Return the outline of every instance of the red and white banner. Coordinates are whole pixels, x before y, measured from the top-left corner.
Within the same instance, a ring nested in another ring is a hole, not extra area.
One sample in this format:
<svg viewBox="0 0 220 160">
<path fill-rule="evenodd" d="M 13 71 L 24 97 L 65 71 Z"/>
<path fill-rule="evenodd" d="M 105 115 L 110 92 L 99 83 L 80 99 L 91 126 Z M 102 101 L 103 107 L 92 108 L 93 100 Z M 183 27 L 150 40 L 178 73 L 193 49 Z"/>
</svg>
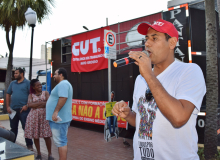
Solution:
<svg viewBox="0 0 220 160">
<path fill-rule="evenodd" d="M 81 100 L 73 99 L 72 102 L 72 120 L 81 121 L 83 122 L 97 124 L 101 125 L 105 125 L 105 122 L 106 118 L 104 113 L 105 111 L 105 103 L 108 103 L 108 101 L 97 101 L 85 100 Z M 117 119 L 118 123 L 118 127 L 122 128 L 126 128 L 127 124 L 126 120 L 122 118 L 118 117 Z"/>
<path fill-rule="evenodd" d="M 108 61 L 109 60 L 104 57 L 104 31 L 105 29 L 109 29 L 109 26 L 90 31 L 72 36 L 72 43 L 71 41 L 72 51 L 71 70 L 71 72 L 89 72 L 108 68 Z"/>
</svg>

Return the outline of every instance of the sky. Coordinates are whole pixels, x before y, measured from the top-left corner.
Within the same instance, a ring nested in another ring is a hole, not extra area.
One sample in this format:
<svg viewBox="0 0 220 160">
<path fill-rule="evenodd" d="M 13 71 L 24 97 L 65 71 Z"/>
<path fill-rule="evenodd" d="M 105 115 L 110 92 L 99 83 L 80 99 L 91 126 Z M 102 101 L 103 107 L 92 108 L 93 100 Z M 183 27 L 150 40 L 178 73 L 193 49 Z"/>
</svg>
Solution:
<svg viewBox="0 0 220 160">
<path fill-rule="evenodd" d="M 43 20 L 41 24 L 37 23 L 34 29 L 33 50 L 33 58 L 41 58 L 41 45 L 51 41 L 55 39 L 87 31 L 81 26 L 86 26 L 90 30 L 106 26 L 106 18 L 108 18 L 108 25 L 114 24 L 120 22 L 148 15 L 162 11 L 167 9 L 167 4 L 168 0 L 137 0 L 133 1 L 123 0 L 113 0 L 109 1 L 99 0 L 55 0 L 55 7 L 51 8 L 52 13 L 47 18 Z M 15 42 L 13 54 L 13 57 L 30 57 L 31 30 L 31 28 L 27 25 L 22 29 L 17 29 L 15 37 Z M 0 55 L 5 56 L 6 52 L 9 53 L 6 41 L 5 31 L 0 27 L 0 47 L 1 45 Z M 11 34 L 10 37 L 11 40 Z"/>
</svg>

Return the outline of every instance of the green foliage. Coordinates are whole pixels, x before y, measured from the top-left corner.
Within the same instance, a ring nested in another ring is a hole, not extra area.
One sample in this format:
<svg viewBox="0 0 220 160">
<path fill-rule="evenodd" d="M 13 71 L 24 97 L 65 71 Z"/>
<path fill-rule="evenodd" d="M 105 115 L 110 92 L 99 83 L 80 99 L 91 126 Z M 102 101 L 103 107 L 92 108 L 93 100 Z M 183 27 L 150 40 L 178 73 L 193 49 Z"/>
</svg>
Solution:
<svg viewBox="0 0 220 160">
<path fill-rule="evenodd" d="M 218 152 L 216 156 L 216 159 L 219 160 L 220 160 L 220 151 L 218 149 Z"/>
<path fill-rule="evenodd" d="M 204 156 L 205 158 L 204 152 L 204 148 L 203 147 L 199 147 L 198 150 L 198 152 L 197 152 L 200 158 L 200 160 L 205 160 Z M 212 160 L 220 160 L 220 152 L 219 149 L 217 155 L 214 156 L 216 157 Z"/>
<path fill-rule="evenodd" d="M 204 155 L 205 157 L 204 152 L 204 148 L 202 147 L 201 149 L 199 146 L 198 151 L 199 152 L 197 152 L 200 158 L 200 160 L 205 160 Z"/>
<path fill-rule="evenodd" d="M 25 19 L 25 15 L 24 15 L 27 10 L 28 7 L 30 7 L 36 12 L 37 16 L 37 21 L 42 24 L 42 20 L 46 18 L 50 13 L 51 15 L 51 6 L 55 7 L 54 6 L 54 0 L 0 0 L 0 26 L 6 30 L 4 31 L 10 31 L 12 26 L 13 27 L 17 28 L 15 27 L 23 28 L 23 26 L 27 23 Z"/>
</svg>

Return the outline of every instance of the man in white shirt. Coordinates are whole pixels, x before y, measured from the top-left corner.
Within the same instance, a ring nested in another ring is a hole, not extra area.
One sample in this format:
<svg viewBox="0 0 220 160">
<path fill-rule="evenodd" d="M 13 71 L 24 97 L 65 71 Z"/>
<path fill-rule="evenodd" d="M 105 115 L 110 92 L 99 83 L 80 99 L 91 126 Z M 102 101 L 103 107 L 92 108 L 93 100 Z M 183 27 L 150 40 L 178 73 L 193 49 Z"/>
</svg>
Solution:
<svg viewBox="0 0 220 160">
<path fill-rule="evenodd" d="M 149 53 L 149 58 L 145 53 L 141 52 L 133 51 L 129 53 L 129 57 L 135 60 L 135 64 L 139 66 L 140 75 L 136 79 L 133 97 L 133 101 L 132 112 L 124 101 L 116 103 L 112 111 L 117 116 L 119 116 L 127 120 L 131 125 L 136 127 L 133 143 L 134 151 L 134 159 L 141 160 L 199 160 L 197 153 L 198 148 L 197 145 L 198 138 L 195 126 L 196 126 L 196 118 L 201 106 L 202 100 L 206 92 L 206 88 L 203 74 L 199 66 L 195 64 L 176 61 L 174 55 L 174 49 L 178 40 L 178 32 L 172 23 L 160 19 L 152 25 L 145 23 L 140 24 L 137 29 L 139 33 L 146 36 L 146 41 L 145 45 L 146 49 Z M 154 67 L 152 70 L 152 63 Z"/>
</svg>

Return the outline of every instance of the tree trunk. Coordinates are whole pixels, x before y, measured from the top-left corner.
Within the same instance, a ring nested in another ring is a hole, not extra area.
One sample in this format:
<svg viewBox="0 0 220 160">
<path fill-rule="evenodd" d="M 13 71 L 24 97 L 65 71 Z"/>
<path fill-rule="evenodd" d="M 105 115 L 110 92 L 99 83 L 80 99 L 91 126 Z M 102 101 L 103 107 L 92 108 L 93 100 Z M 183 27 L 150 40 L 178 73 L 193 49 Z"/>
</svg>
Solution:
<svg viewBox="0 0 220 160">
<path fill-rule="evenodd" d="M 218 11 L 219 15 L 218 13 L 219 17 L 218 16 L 219 19 L 219 30 L 220 28 L 220 0 L 217 0 L 217 5 Z"/>
<path fill-rule="evenodd" d="M 204 145 L 204 149 L 205 159 L 207 160 L 214 159 L 216 154 L 217 154 L 217 116 L 218 94 L 218 73 L 217 52 L 217 36 L 216 23 L 215 4 L 215 0 L 205 0 L 205 4 L 206 24 L 206 84 L 207 88 L 206 99 L 206 120 Z"/>
<path fill-rule="evenodd" d="M 10 29 L 6 30 L 6 40 L 9 50 L 9 55 L 7 69 L 5 83 L 4 99 L 4 101 L 3 112 L 6 113 L 7 113 L 6 102 L 6 96 L 7 90 L 11 82 L 12 78 L 13 61 L 13 51 L 15 38 L 16 26 L 13 26 L 12 29 L 12 36 L 11 43 L 10 45 L 9 34 L 10 30 L 8 30 Z"/>
</svg>

